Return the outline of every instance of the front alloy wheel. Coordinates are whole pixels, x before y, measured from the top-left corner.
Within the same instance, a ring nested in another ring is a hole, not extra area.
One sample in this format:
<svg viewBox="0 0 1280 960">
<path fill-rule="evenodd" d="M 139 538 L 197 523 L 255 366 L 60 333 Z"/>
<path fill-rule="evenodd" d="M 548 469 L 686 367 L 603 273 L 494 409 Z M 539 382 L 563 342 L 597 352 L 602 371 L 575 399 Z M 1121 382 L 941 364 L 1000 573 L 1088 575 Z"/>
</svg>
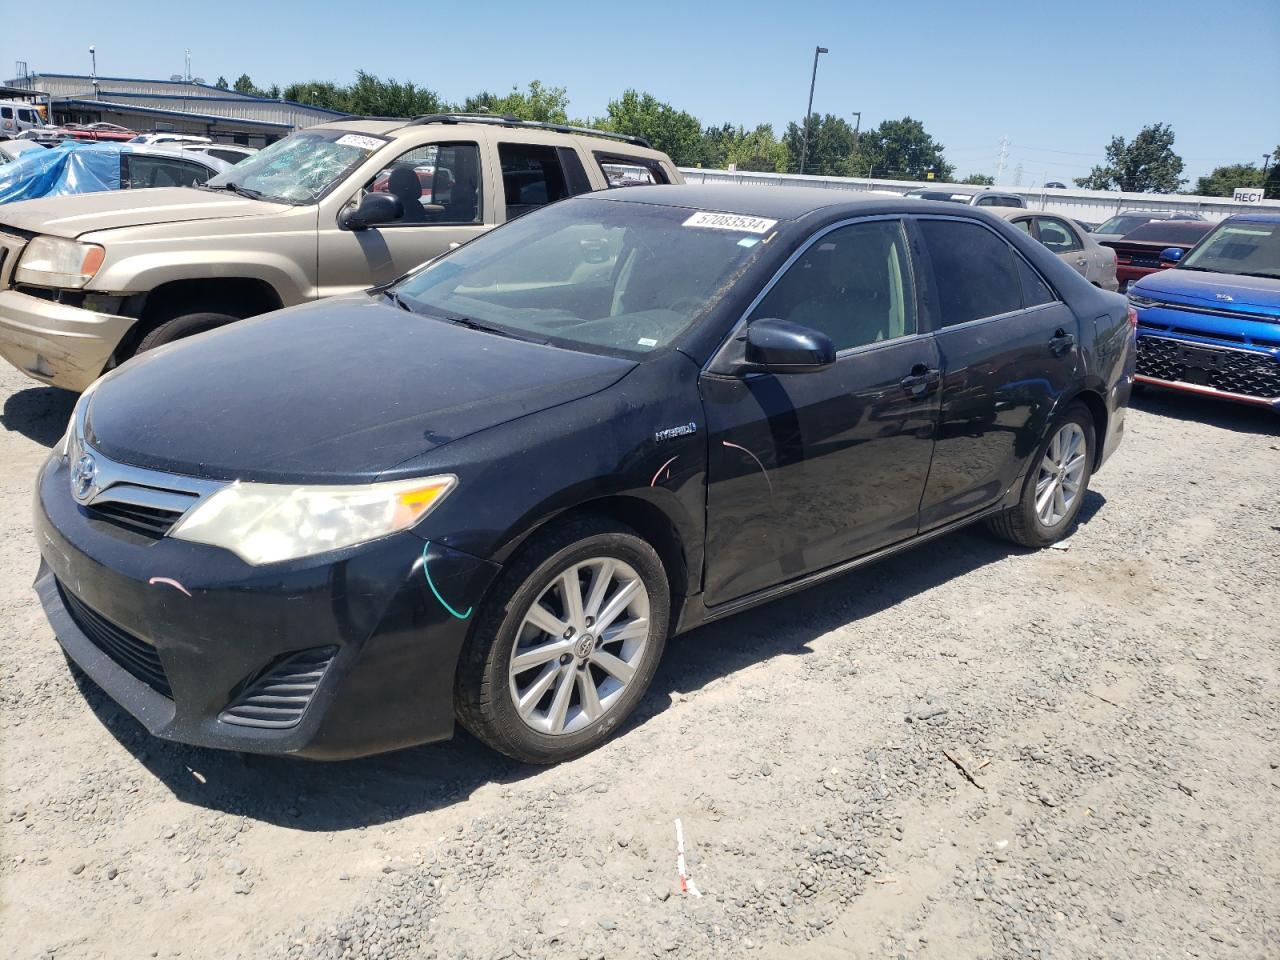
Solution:
<svg viewBox="0 0 1280 960">
<path fill-rule="evenodd" d="M 667 634 L 671 598 L 665 570 L 655 550 L 633 530 L 603 517 L 571 519 L 535 536 L 508 565 L 482 607 L 459 662 L 454 708 L 460 722 L 480 739 L 505 754 L 529 763 L 555 763 L 583 754 L 609 738 L 640 701 L 654 676 Z"/>
</svg>

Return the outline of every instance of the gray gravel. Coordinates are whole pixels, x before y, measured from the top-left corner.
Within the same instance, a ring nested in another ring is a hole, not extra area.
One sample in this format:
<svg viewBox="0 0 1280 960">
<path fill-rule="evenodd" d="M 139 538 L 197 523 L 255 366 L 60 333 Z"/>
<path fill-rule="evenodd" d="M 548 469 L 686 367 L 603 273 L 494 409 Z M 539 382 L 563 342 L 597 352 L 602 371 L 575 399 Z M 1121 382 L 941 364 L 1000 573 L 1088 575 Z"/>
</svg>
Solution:
<svg viewBox="0 0 1280 960">
<path fill-rule="evenodd" d="M 1280 713 L 1276 700 L 1280 645 L 1274 610 L 1280 579 L 1280 420 L 1261 412 L 1178 398 L 1142 398 L 1119 455 L 1096 480 L 1080 528 L 1062 549 L 1025 554 L 973 530 L 675 641 L 637 720 L 614 742 L 580 761 L 550 770 L 521 768 L 466 740 L 333 766 L 214 753 L 154 741 L 61 658 L 29 587 L 37 563 L 29 519 L 32 474 L 65 423 L 70 398 L 0 369 L 0 517 L 0 734 L 3 750 L 0 936 L 16 957 L 563 958 L 1135 957 L 1273 957 L 1280 954 Z M 675 868 L 674 818 L 683 820 L 689 873 L 704 896 L 683 894 Z"/>
</svg>

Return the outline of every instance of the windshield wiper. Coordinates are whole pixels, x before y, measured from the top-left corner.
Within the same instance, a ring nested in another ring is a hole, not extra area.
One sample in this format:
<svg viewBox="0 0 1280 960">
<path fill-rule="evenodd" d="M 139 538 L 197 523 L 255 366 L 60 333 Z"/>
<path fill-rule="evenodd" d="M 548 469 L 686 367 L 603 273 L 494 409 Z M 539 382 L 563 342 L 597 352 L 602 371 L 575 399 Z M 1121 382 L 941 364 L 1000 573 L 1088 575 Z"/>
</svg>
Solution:
<svg viewBox="0 0 1280 960">
<path fill-rule="evenodd" d="M 397 293 L 391 290 L 383 290 L 383 294 L 387 297 L 394 303 L 402 309 L 408 312 L 417 313 L 408 303 L 408 302 Z"/>
<path fill-rule="evenodd" d="M 215 186 L 207 183 L 203 186 L 211 190 L 223 190 L 231 192 L 253 199 L 262 199 L 263 195 L 261 192 L 240 185 L 233 182 L 229 181 L 221 186 Z"/>
<path fill-rule="evenodd" d="M 441 316 L 437 318 L 474 330 L 494 334 L 512 339 L 544 345 L 548 342 L 547 340 L 512 332 L 502 328 L 485 324 L 477 320 L 463 316 Z"/>
<path fill-rule="evenodd" d="M 1236 275 L 1269 279 L 1280 279 L 1280 274 L 1260 272 L 1244 272 Z"/>
</svg>

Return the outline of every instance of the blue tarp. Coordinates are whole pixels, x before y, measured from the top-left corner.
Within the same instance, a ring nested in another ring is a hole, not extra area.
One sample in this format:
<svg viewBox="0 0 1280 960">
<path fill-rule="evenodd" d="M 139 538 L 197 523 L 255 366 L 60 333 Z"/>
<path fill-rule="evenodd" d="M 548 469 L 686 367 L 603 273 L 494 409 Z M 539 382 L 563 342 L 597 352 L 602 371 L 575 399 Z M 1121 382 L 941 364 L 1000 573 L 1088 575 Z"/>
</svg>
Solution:
<svg viewBox="0 0 1280 960">
<path fill-rule="evenodd" d="M 49 196 L 76 194 L 120 189 L 120 156 L 125 145 L 120 143 L 79 143 L 68 141 L 52 148 L 26 152 L 13 162 L 0 166 L 0 204 Z"/>
</svg>

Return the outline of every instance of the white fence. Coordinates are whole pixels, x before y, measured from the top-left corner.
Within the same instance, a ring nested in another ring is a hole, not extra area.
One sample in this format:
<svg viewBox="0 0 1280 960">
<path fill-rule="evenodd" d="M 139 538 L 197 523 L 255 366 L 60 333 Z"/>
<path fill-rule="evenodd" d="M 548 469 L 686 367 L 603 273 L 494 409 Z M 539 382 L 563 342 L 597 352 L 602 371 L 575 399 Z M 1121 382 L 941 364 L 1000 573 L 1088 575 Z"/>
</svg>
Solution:
<svg viewBox="0 0 1280 960">
<path fill-rule="evenodd" d="M 1091 223 L 1101 223 L 1121 210 L 1166 211 L 1198 214 L 1207 220 L 1218 221 L 1232 215 L 1262 209 L 1280 213 L 1280 200 L 1267 200 L 1260 203 L 1238 203 L 1226 198 L 1188 195 L 1133 193 L 1076 189 L 1053 189 L 999 186 L 1000 192 L 1021 195 L 1029 208 L 1053 212 Z M 679 168 L 688 183 L 713 183 L 802 186 L 858 192 L 885 191 L 900 194 L 916 188 L 943 189 L 955 186 L 971 191 L 975 187 L 933 182 L 916 182 L 753 172 L 735 172 L 697 168 Z"/>
</svg>

